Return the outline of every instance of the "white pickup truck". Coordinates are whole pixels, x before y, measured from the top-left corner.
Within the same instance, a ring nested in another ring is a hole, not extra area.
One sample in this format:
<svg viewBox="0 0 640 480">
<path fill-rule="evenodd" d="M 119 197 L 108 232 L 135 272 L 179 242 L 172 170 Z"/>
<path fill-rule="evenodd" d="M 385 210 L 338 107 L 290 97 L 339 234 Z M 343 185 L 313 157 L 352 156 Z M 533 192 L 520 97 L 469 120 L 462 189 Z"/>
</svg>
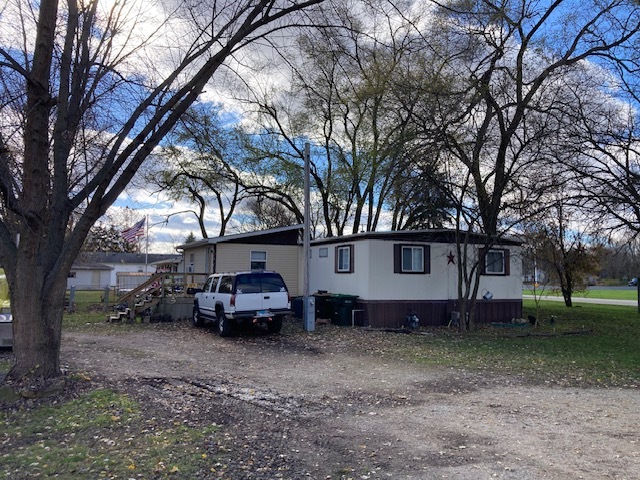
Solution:
<svg viewBox="0 0 640 480">
<path fill-rule="evenodd" d="M 281 329 L 284 316 L 292 313 L 290 297 L 285 283 L 280 274 L 272 271 L 244 271 L 246 272 L 219 273 L 209 276 L 202 291 L 195 293 L 192 322 L 194 326 L 202 326 L 207 319 L 215 323 L 221 336 L 231 336 L 240 324 L 266 324 L 269 333 L 278 333 Z"/>
</svg>

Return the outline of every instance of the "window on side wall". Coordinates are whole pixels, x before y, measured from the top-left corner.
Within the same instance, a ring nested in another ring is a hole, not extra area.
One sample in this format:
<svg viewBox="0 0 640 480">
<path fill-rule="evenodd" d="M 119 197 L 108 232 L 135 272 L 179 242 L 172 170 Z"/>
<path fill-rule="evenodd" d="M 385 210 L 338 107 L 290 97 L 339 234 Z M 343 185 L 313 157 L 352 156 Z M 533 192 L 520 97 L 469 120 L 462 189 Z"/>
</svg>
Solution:
<svg viewBox="0 0 640 480">
<path fill-rule="evenodd" d="M 267 263 L 267 251 L 251 251 L 250 256 L 250 265 L 251 270 L 265 270 Z"/>
<path fill-rule="evenodd" d="M 335 269 L 336 273 L 354 273 L 353 258 L 353 245 L 347 245 L 345 246 L 340 246 L 336 247 L 335 256 Z"/>
<path fill-rule="evenodd" d="M 504 249 L 491 249 L 486 252 L 484 260 L 483 271 L 483 275 L 509 275 L 509 251 Z"/>
<path fill-rule="evenodd" d="M 394 247 L 394 273 L 423 274 L 430 273 L 430 247 L 423 245 L 408 245 L 396 244 Z"/>
</svg>

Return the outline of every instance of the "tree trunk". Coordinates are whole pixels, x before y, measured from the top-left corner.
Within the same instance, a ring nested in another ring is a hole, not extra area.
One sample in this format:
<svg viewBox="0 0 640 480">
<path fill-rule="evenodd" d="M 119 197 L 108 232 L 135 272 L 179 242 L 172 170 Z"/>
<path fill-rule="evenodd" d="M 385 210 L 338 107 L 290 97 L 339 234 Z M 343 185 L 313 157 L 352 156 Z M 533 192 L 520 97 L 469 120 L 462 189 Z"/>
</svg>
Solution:
<svg viewBox="0 0 640 480">
<path fill-rule="evenodd" d="M 561 290 L 565 303 L 566 307 L 572 307 L 572 291 L 571 287 L 565 286 L 561 286 Z"/>
<path fill-rule="evenodd" d="M 52 378 L 60 375 L 60 351 L 61 329 L 66 288 L 66 281 L 48 282 L 47 278 L 52 272 L 47 270 L 20 251 L 17 270 L 13 284 L 12 301 L 13 328 L 15 364 L 8 375 L 9 379 L 18 380 L 25 377 L 36 378 Z"/>
</svg>

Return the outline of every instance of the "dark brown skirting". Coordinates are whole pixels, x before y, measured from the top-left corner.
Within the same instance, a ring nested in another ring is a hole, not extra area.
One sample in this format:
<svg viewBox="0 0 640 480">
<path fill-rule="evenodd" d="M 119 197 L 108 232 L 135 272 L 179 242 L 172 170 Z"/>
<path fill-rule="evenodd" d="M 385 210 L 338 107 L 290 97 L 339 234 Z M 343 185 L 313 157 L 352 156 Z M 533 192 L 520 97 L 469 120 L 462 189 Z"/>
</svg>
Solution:
<svg viewBox="0 0 640 480">
<path fill-rule="evenodd" d="M 374 301 L 358 300 L 353 315 L 356 326 L 368 326 L 378 328 L 400 328 L 405 326 L 406 318 L 409 313 L 415 313 L 419 319 L 419 325 L 423 327 L 447 325 L 451 317 L 451 312 L 459 311 L 458 302 L 453 300 L 434 301 L 436 300 Z M 478 324 L 496 322 L 510 322 L 514 318 L 522 318 L 522 300 L 507 300 L 493 299 L 489 301 L 479 300 L 476 304 L 475 322 Z"/>
</svg>

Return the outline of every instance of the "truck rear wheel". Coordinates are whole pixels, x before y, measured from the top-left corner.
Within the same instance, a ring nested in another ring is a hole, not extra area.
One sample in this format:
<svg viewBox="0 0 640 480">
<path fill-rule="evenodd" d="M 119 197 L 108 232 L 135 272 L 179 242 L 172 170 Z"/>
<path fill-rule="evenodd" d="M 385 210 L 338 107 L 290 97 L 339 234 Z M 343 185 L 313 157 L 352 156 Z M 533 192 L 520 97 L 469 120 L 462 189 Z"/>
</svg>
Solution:
<svg viewBox="0 0 640 480">
<path fill-rule="evenodd" d="M 227 319 L 223 311 L 219 310 L 217 316 L 217 324 L 218 332 L 221 337 L 228 337 L 233 335 L 233 327 L 232 320 Z"/>
</svg>

